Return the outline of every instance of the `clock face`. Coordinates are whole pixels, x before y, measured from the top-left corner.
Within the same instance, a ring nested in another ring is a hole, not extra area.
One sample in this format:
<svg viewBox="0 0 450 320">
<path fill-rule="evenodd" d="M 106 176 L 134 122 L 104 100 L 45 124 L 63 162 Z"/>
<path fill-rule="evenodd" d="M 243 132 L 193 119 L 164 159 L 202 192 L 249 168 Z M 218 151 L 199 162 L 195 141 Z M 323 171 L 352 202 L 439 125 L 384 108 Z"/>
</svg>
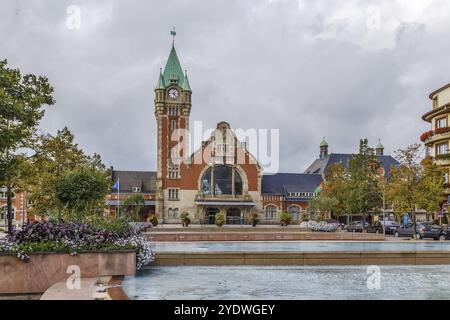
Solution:
<svg viewBox="0 0 450 320">
<path fill-rule="evenodd" d="M 177 89 L 173 88 L 169 90 L 168 94 L 170 99 L 176 99 L 179 95 L 179 93 Z"/>
</svg>

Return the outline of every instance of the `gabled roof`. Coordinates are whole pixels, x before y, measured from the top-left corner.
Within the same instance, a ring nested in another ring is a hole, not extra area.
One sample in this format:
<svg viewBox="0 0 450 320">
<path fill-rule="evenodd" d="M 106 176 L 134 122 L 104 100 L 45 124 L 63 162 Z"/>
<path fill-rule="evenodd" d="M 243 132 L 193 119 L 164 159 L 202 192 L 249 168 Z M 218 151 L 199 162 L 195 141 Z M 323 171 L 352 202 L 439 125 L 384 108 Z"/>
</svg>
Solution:
<svg viewBox="0 0 450 320">
<path fill-rule="evenodd" d="M 134 187 L 140 187 L 142 193 L 154 193 L 156 188 L 156 172 L 152 171 L 112 171 L 112 178 L 115 183 L 120 178 L 120 192 L 127 193 L 131 193 L 133 188 Z"/>
<path fill-rule="evenodd" d="M 306 174 L 326 174 L 330 166 L 339 163 L 343 163 L 344 167 L 348 169 L 350 161 L 354 154 L 337 154 L 333 153 L 328 155 L 322 159 L 316 159 L 305 171 Z M 399 162 L 390 155 L 385 155 L 381 156 L 376 156 L 378 161 L 380 162 L 384 169 L 386 177 L 390 177 L 390 170 L 391 166 L 398 166 Z"/>
<path fill-rule="evenodd" d="M 314 192 L 317 188 L 322 182 L 322 176 L 319 174 L 306 174 L 284 173 L 280 173 L 272 175 L 263 175 L 261 185 L 262 183 L 262 194 L 286 195 L 290 192 Z"/>
</svg>

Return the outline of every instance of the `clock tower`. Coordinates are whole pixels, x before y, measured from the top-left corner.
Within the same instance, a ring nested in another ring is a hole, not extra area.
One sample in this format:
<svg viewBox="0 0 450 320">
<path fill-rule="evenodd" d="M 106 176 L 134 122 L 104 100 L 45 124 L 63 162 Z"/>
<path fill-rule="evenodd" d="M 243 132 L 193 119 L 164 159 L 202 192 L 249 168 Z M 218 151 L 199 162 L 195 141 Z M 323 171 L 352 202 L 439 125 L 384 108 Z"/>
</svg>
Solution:
<svg viewBox="0 0 450 320">
<path fill-rule="evenodd" d="M 167 216 L 167 209 L 165 204 L 170 200 L 178 200 L 181 190 L 181 179 L 184 171 L 181 164 L 176 160 L 185 155 L 176 153 L 174 148 L 180 143 L 177 141 L 173 141 L 173 133 L 178 129 L 189 129 L 189 118 L 191 107 L 191 90 L 186 72 L 183 71 L 177 55 L 173 41 L 172 46 L 164 71 L 160 69 L 160 73 L 157 85 L 155 89 L 155 114 L 157 125 L 157 172 L 155 201 L 155 209 L 158 219 L 174 218 Z M 175 30 L 170 33 L 175 37 Z"/>
</svg>

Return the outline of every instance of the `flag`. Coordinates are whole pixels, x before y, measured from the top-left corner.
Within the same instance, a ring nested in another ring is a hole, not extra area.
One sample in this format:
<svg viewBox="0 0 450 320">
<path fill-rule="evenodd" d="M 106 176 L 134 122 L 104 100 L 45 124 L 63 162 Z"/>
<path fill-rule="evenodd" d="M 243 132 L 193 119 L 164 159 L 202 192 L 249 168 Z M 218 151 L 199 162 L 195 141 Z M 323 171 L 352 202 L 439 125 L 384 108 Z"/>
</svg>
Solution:
<svg viewBox="0 0 450 320">
<path fill-rule="evenodd" d="M 314 192 L 318 194 L 319 193 L 322 191 L 323 187 L 323 182 L 321 182 L 321 184 L 316 188 Z"/>
<path fill-rule="evenodd" d="M 114 190 L 118 191 L 120 187 L 120 185 L 119 178 L 115 183 L 112 188 L 113 190 L 114 192 Z"/>
</svg>

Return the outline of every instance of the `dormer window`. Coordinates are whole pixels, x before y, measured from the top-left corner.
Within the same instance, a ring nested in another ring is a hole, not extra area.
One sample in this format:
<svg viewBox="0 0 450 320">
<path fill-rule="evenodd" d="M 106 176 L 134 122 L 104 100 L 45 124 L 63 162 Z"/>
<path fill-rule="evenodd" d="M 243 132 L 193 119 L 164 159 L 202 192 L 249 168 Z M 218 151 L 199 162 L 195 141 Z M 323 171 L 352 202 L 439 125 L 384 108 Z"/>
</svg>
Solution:
<svg viewBox="0 0 450 320">
<path fill-rule="evenodd" d="M 133 187 L 132 189 L 133 193 L 140 193 L 141 191 L 141 187 Z"/>
</svg>

